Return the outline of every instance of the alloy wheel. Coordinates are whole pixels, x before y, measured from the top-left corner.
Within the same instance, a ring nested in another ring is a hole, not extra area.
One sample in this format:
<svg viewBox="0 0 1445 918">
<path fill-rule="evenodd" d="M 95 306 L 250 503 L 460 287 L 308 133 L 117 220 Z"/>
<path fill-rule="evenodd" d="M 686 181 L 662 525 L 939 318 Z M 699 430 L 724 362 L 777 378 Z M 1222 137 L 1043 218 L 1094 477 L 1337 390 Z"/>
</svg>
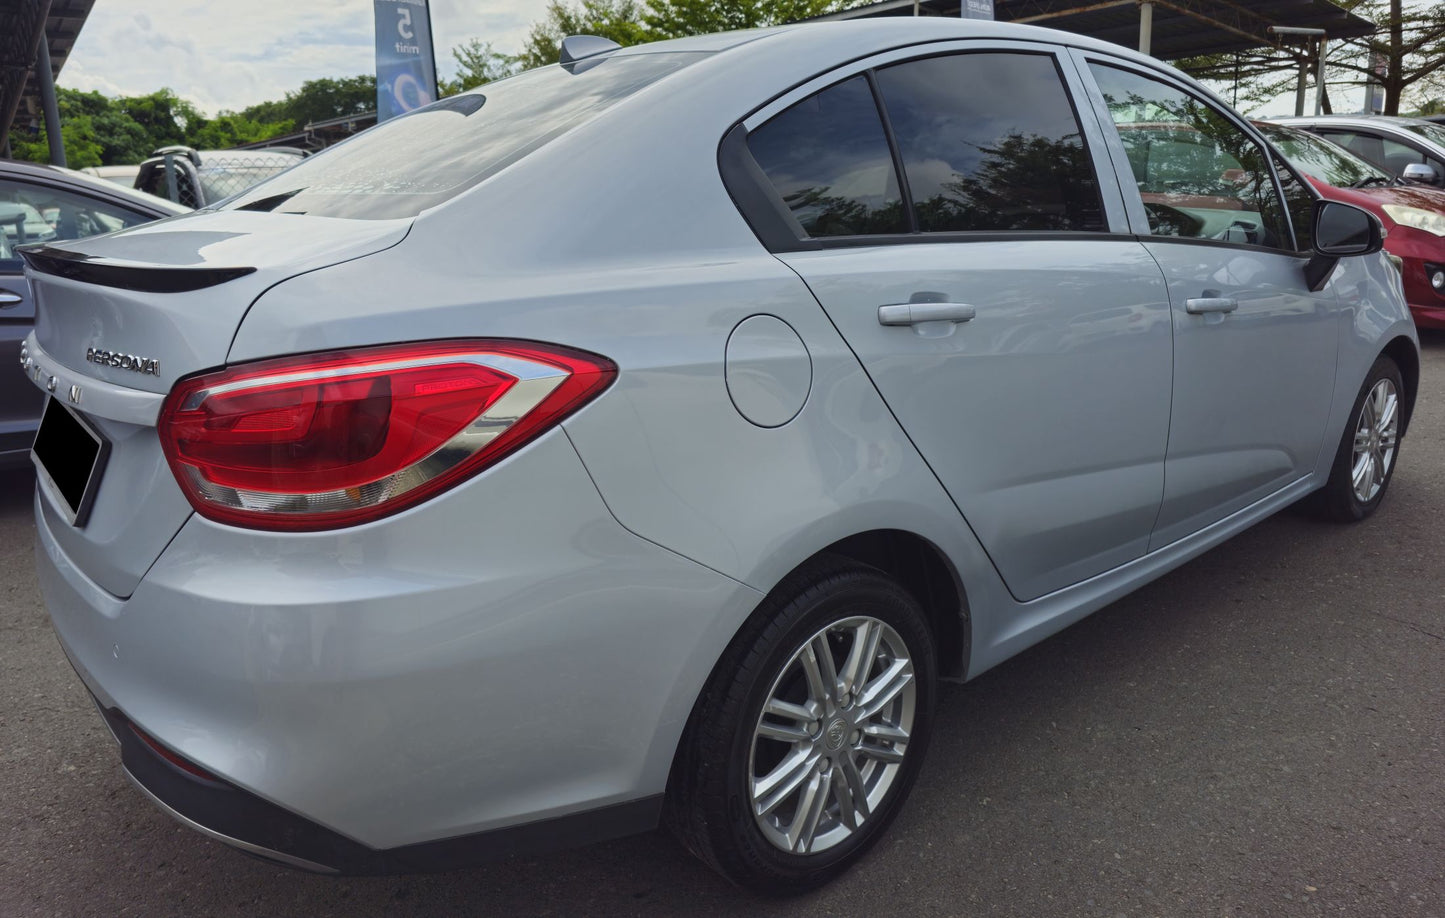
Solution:
<svg viewBox="0 0 1445 918">
<path fill-rule="evenodd" d="M 1363 403 L 1354 437 L 1352 472 L 1353 491 L 1357 500 L 1365 504 L 1373 500 L 1383 488 L 1398 444 L 1399 400 L 1395 384 L 1390 378 L 1382 378 L 1377 381 Z"/>
<path fill-rule="evenodd" d="M 902 638 L 891 626 L 875 618 L 860 616 L 840 620 L 820 630 L 795 651 L 771 687 L 755 727 L 751 746 L 748 790 L 753 816 L 764 837 L 775 847 L 794 854 L 812 854 L 832 848 L 855 834 L 877 809 L 898 778 L 913 728 L 917 691 L 914 667 Z"/>
</svg>

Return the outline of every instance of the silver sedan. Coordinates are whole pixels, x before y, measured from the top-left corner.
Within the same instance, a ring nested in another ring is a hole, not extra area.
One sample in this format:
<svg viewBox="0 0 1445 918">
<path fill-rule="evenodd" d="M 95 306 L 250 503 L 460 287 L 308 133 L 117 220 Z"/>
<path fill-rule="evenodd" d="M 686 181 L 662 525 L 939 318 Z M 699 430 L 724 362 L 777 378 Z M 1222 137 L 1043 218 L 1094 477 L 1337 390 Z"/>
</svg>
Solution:
<svg viewBox="0 0 1445 918">
<path fill-rule="evenodd" d="M 121 746 L 123 765 L 140 789 L 187 824 L 260 856 L 316 871 L 415 870 L 669 826 L 689 849 L 736 882 L 766 891 L 799 892 L 835 877 L 881 837 L 919 775 L 942 679 L 967 680 L 1297 500 L 1344 522 L 1369 516 L 1384 500 L 1414 402 L 1419 362 L 1415 330 L 1373 216 L 1321 200 L 1244 119 L 1176 70 L 1112 45 L 1038 29 L 934 18 L 803 25 L 620 49 L 600 39 L 568 39 L 560 61 L 388 121 L 204 213 L 87 241 L 51 243 L 25 251 L 41 311 L 21 361 L 50 399 L 35 446 L 40 577 L 58 636 Z"/>
</svg>

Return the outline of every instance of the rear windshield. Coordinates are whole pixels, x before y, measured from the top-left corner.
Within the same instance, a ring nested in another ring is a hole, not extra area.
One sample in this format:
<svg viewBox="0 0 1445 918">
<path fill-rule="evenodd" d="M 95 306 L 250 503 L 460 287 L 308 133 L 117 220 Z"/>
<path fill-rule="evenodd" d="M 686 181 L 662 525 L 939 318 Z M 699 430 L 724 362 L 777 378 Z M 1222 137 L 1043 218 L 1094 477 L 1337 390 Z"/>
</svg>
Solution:
<svg viewBox="0 0 1445 918">
<path fill-rule="evenodd" d="M 455 196 L 631 94 L 706 55 L 694 52 L 632 54 L 537 69 L 426 106 L 371 128 L 356 137 L 305 160 L 292 169 L 260 183 L 224 205 L 224 210 L 258 210 L 363 219 L 408 218 Z"/>
</svg>

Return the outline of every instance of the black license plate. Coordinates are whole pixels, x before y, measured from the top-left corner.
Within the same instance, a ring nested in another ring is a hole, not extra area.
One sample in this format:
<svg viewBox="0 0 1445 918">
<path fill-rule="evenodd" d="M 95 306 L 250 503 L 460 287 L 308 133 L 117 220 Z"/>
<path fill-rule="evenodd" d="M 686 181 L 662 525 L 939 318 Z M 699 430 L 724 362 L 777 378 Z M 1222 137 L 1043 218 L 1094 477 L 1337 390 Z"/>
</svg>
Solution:
<svg viewBox="0 0 1445 918">
<path fill-rule="evenodd" d="M 39 474 L 62 503 L 69 522 L 77 527 L 85 525 L 109 452 L 110 443 L 76 414 L 56 399 L 48 398 L 31 453 Z"/>
</svg>

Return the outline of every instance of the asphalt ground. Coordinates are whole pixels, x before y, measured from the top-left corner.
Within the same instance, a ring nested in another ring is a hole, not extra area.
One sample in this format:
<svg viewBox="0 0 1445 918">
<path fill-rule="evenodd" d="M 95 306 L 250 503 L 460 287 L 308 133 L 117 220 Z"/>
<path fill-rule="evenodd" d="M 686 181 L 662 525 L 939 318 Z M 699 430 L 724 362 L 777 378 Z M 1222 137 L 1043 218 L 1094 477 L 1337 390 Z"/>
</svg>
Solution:
<svg viewBox="0 0 1445 918">
<path fill-rule="evenodd" d="M 0 475 L 0 916 L 122 916 L 782 915 L 1243 916 L 1445 916 L 1445 360 L 1445 335 L 1425 340 L 1422 393 L 1387 500 L 1375 518 L 1353 527 L 1326 524 L 1289 510 L 966 685 L 944 687 L 933 748 L 911 800 L 883 843 L 851 873 L 822 891 L 794 900 L 762 900 L 728 886 L 660 834 L 448 874 L 398 878 L 326 879 L 260 863 L 187 830 L 153 808 L 122 776 L 115 748 L 51 632 L 35 582 L 29 474 Z"/>
</svg>

